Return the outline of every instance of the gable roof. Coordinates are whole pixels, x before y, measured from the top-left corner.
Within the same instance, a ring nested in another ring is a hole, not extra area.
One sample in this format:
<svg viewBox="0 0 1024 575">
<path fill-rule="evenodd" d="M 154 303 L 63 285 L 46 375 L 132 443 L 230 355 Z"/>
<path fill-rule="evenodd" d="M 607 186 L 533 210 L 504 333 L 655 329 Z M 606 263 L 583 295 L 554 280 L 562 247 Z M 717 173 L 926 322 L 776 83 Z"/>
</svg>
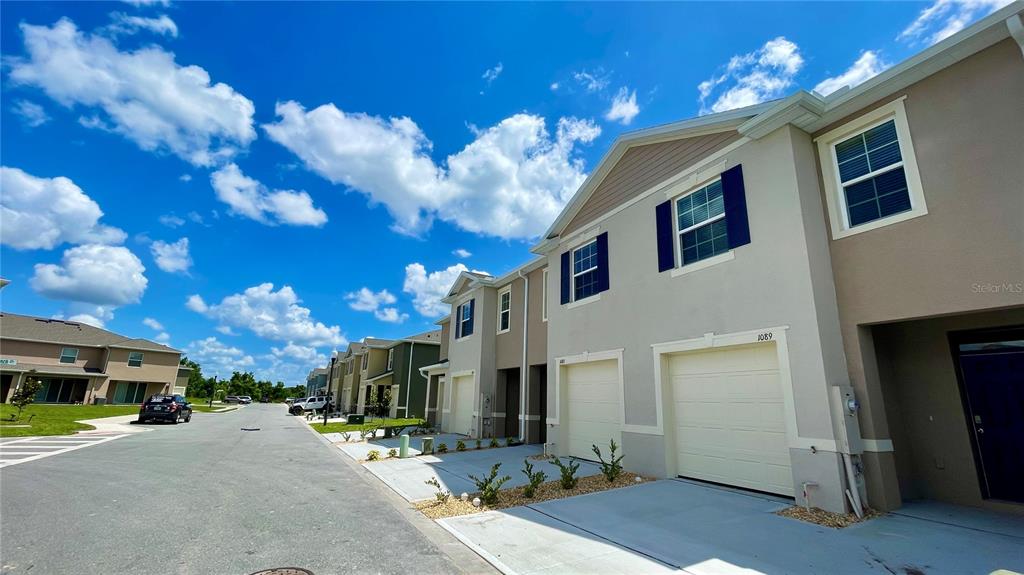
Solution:
<svg viewBox="0 0 1024 575">
<path fill-rule="evenodd" d="M 392 347 L 402 343 L 421 343 L 440 344 L 441 334 L 441 330 L 437 329 L 405 337 L 393 342 Z"/>
<path fill-rule="evenodd" d="M 1024 27 L 1021 20 L 1024 2 L 1016 1 L 899 64 L 853 88 L 844 88 L 826 97 L 802 90 L 786 98 L 734 110 L 689 119 L 620 135 L 599 163 L 531 251 L 540 254 L 547 252 L 604 179 L 628 150 L 637 146 L 736 129 L 742 136 L 757 139 L 786 124 L 790 123 L 810 133 L 863 108 L 998 42 L 1012 36 L 1024 52 Z"/>
<path fill-rule="evenodd" d="M 0 311 L 0 337 L 12 339 L 90 347 L 113 347 L 181 354 L 179 350 L 149 340 L 138 338 L 130 338 L 80 322 L 23 315 Z"/>
</svg>

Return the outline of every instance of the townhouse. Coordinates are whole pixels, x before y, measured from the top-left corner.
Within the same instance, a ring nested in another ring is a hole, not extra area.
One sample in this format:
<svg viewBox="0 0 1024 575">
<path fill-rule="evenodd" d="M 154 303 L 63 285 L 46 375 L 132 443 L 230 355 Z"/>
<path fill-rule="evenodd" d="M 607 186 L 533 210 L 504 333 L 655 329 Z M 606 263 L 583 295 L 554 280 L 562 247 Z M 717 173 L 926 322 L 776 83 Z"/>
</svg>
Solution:
<svg viewBox="0 0 1024 575">
<path fill-rule="evenodd" d="M 411 417 L 424 418 L 426 414 L 427 388 L 427 377 L 420 372 L 421 367 L 436 363 L 439 357 L 441 330 L 434 330 L 394 340 L 366 338 L 361 342 L 352 342 L 335 369 L 344 374 L 341 383 L 340 404 L 343 412 L 368 414 L 375 401 L 387 391 L 391 397 L 389 417 Z"/>
<path fill-rule="evenodd" d="M 311 396 L 318 395 L 324 395 L 328 393 L 329 389 L 329 368 L 314 368 L 307 374 L 306 385 L 307 394 Z"/>
<path fill-rule="evenodd" d="M 365 345 L 360 342 L 351 342 L 340 362 L 340 371 L 342 375 L 341 392 L 339 396 L 339 407 L 343 413 L 355 412 L 359 403 L 359 396 L 362 356 L 365 350 Z"/>
<path fill-rule="evenodd" d="M 425 366 L 436 364 L 439 360 L 441 330 L 434 330 L 396 340 L 387 350 L 392 393 L 395 402 L 392 416 L 403 418 L 426 418 L 427 385 L 428 381 L 419 369 Z"/>
<path fill-rule="evenodd" d="M 1012 4 L 855 88 L 824 96 L 802 91 L 781 100 L 621 135 L 533 250 L 539 258 L 500 278 L 464 272 L 447 295 L 453 313 L 439 322 L 446 337 L 439 363 L 425 368 L 435 400 L 427 403 L 443 430 L 480 437 L 520 434 L 558 455 L 593 459 L 592 445 L 620 444 L 629 469 L 661 477 L 680 476 L 787 496 L 830 511 L 846 511 L 852 502 L 886 510 L 918 497 L 1021 513 L 1024 403 L 1024 112 L 1024 35 L 1020 3 Z M 543 414 L 537 433 L 522 422 Z"/>
<path fill-rule="evenodd" d="M 34 401 L 40 403 L 140 403 L 152 393 L 184 393 L 190 369 L 180 366 L 181 352 L 167 346 L 144 339 L 131 338 L 78 322 L 29 316 L 2 312 L 0 319 L 0 399 L 6 403 L 26 378 L 35 377 L 43 384 Z"/>
<path fill-rule="evenodd" d="M 443 301 L 452 306 L 452 313 L 441 321 L 444 362 L 431 366 L 424 370 L 430 381 L 431 398 L 428 407 L 435 423 L 439 423 L 442 430 L 477 437 L 512 437 L 528 442 L 545 442 L 546 430 L 542 422 L 545 416 L 547 389 L 547 337 L 545 293 L 547 260 L 539 257 L 498 278 L 479 273 L 465 272 L 461 274 Z"/>
</svg>

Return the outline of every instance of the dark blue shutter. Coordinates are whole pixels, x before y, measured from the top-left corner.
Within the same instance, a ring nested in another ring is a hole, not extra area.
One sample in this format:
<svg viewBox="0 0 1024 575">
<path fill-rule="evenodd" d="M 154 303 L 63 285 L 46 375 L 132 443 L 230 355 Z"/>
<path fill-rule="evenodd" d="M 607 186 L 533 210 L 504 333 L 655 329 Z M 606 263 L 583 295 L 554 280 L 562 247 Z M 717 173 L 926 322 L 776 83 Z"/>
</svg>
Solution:
<svg viewBox="0 0 1024 575">
<path fill-rule="evenodd" d="M 468 304 L 470 311 L 467 333 L 463 335 L 472 335 L 474 331 L 475 319 L 475 299 L 471 299 Z"/>
<path fill-rule="evenodd" d="M 597 236 L 596 240 L 597 254 L 597 293 L 609 290 L 609 279 L 608 234 L 606 232 Z"/>
<path fill-rule="evenodd" d="M 674 244 L 674 231 L 672 219 L 672 210 L 671 201 L 666 201 L 656 206 L 655 212 L 657 249 L 658 257 L 658 271 L 661 272 L 671 269 L 675 267 Z"/>
<path fill-rule="evenodd" d="M 572 272 L 571 267 L 571 250 L 561 254 L 561 304 L 568 304 L 571 300 L 571 277 Z"/>
<path fill-rule="evenodd" d="M 751 241 L 749 228 L 742 169 L 740 164 L 722 173 L 721 178 L 723 190 L 723 195 L 726 224 L 730 248 L 735 248 L 747 244 Z"/>
<path fill-rule="evenodd" d="M 458 339 L 462 337 L 461 333 L 461 329 L 462 321 L 461 322 L 462 306 L 460 305 L 456 307 L 455 327 L 455 339 Z"/>
</svg>

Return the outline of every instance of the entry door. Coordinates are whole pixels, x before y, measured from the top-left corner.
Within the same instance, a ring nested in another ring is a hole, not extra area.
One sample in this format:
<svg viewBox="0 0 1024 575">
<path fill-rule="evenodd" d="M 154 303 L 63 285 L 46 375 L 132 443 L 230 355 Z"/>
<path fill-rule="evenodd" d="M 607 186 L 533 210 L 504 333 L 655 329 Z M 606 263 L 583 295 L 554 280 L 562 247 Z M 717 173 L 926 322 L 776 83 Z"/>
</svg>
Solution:
<svg viewBox="0 0 1024 575">
<path fill-rule="evenodd" d="M 519 434 L 520 382 L 519 369 L 510 369 L 505 372 L 506 377 L 505 390 L 505 437 L 517 437 Z"/>
<path fill-rule="evenodd" d="M 954 339 L 954 351 L 959 354 L 960 375 L 964 391 L 968 424 L 973 436 L 983 494 L 989 498 L 1020 502 L 1024 502 L 1024 328 L 986 334 L 972 342 L 970 336 Z"/>
<path fill-rule="evenodd" d="M 451 421 L 449 431 L 460 434 L 475 436 L 476 434 L 473 428 L 473 410 L 475 403 L 474 399 L 475 392 L 474 375 L 454 377 L 452 381 Z"/>
</svg>

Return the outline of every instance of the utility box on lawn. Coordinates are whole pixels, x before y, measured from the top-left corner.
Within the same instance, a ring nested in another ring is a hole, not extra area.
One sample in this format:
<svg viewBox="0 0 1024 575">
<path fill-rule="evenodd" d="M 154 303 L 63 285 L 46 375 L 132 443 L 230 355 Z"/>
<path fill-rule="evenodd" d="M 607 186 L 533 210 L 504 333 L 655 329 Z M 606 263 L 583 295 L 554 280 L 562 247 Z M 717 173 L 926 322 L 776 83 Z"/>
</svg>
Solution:
<svg viewBox="0 0 1024 575">
<path fill-rule="evenodd" d="M 356 424 L 361 425 L 365 423 L 365 416 L 361 414 L 351 414 L 347 416 L 347 424 Z"/>
</svg>

